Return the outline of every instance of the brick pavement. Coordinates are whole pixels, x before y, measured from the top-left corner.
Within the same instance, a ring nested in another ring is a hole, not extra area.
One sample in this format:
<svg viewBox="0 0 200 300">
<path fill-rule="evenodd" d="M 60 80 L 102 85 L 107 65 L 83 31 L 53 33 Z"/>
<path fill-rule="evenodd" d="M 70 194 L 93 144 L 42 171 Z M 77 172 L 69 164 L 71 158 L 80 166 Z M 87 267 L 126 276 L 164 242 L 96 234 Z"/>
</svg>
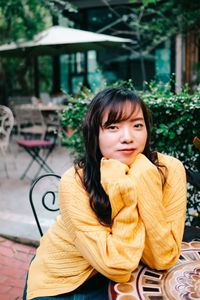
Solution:
<svg viewBox="0 0 200 300">
<path fill-rule="evenodd" d="M 25 283 L 26 275 L 31 258 L 33 257 L 36 251 L 35 247 L 18 243 L 0 236 L 0 300 L 22 300 L 23 291 Z"/>
</svg>

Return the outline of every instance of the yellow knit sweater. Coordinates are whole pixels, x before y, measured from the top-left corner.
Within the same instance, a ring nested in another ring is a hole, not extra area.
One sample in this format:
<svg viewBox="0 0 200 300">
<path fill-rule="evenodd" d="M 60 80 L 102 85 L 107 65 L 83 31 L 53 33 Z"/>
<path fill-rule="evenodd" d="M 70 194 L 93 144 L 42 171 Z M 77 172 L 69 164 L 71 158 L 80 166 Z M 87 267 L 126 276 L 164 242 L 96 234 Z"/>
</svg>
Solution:
<svg viewBox="0 0 200 300">
<path fill-rule="evenodd" d="M 156 166 L 149 161 L 143 154 L 139 154 L 131 166 L 129 167 L 118 161 L 103 158 L 101 162 L 101 184 L 108 195 L 111 203 L 113 223 L 112 228 L 102 226 L 97 219 L 89 204 L 89 198 L 73 168 L 69 169 L 62 177 L 59 189 L 59 201 L 61 214 L 53 225 L 41 239 L 35 258 L 30 266 L 28 284 L 27 299 L 43 296 L 51 296 L 73 291 L 97 271 L 116 282 L 125 282 L 129 280 L 132 271 L 136 268 L 141 260 L 152 268 L 162 270 L 170 267 L 178 260 L 184 227 L 186 202 L 186 180 L 184 168 L 180 161 L 172 157 L 158 153 L 158 161 L 167 167 L 167 180 L 163 188 L 160 174 Z"/>
</svg>

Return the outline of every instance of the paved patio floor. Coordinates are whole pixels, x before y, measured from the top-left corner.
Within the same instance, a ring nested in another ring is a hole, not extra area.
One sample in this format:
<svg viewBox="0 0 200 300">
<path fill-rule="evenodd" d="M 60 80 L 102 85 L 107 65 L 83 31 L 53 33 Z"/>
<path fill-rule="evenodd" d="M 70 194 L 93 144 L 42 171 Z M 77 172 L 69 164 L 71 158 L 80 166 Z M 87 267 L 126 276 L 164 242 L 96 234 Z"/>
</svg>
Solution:
<svg viewBox="0 0 200 300">
<path fill-rule="evenodd" d="M 11 240 L 6 239 L 0 236 L 0 296 L 0 300 L 20 300 L 22 299 L 26 276 L 29 265 L 31 258 L 35 255 L 36 249 L 32 246 L 17 243 Z"/>
</svg>

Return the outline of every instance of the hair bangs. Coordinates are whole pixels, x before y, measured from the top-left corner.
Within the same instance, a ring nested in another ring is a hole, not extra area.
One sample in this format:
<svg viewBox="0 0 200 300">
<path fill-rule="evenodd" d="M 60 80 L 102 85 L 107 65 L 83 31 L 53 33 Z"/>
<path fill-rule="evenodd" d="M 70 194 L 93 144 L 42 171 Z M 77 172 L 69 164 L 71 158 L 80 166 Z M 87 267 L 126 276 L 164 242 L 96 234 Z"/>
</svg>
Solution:
<svg viewBox="0 0 200 300">
<path fill-rule="evenodd" d="M 136 109 L 136 106 L 141 106 L 138 100 L 136 99 L 116 99 L 116 96 L 111 102 L 109 106 L 108 106 L 105 111 L 105 108 L 102 114 L 102 118 L 103 120 L 103 117 L 106 112 L 108 113 L 106 122 L 103 125 L 101 119 L 101 127 L 105 127 L 104 128 L 112 124 L 119 123 L 119 122 L 128 120 L 132 115 Z M 124 108 L 126 103 L 129 103 L 130 105 L 130 109 L 128 113 L 124 111 Z"/>
</svg>

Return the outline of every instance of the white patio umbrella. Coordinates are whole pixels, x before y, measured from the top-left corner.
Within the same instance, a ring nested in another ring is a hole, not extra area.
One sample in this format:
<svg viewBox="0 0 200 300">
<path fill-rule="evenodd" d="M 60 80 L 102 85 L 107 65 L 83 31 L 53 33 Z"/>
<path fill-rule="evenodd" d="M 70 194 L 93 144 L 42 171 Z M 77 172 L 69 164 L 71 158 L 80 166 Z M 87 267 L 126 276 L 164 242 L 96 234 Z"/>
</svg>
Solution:
<svg viewBox="0 0 200 300">
<path fill-rule="evenodd" d="M 123 38 L 80 30 L 78 29 L 68 28 L 61 26 L 53 26 L 35 35 L 31 41 L 19 40 L 17 42 L 13 42 L 9 44 L 5 44 L 0 46 L 0 57 L 3 56 L 9 57 L 16 56 L 30 56 L 35 58 L 35 77 L 34 75 L 35 81 L 35 95 L 39 96 L 38 64 L 37 61 L 37 56 L 45 55 L 58 56 L 62 54 L 68 54 L 78 52 L 86 52 L 89 50 L 101 50 L 110 47 L 122 46 L 126 43 L 132 43 L 132 40 Z M 60 83 L 60 79 L 58 74 L 54 69 L 53 78 L 53 82 L 55 85 L 55 90 L 59 90 Z M 84 80 L 87 85 L 87 73 L 86 71 Z M 85 55 L 85 64 L 87 68 L 87 55 Z M 56 65 L 59 66 L 58 60 Z"/>
<path fill-rule="evenodd" d="M 18 56 L 16 55 L 23 56 L 27 54 L 38 56 L 39 55 L 57 55 L 78 52 L 84 52 L 90 50 L 101 50 L 105 48 L 120 45 L 127 43 L 131 43 L 133 40 L 108 35 L 95 33 L 87 31 L 59 26 L 53 26 L 35 35 L 31 41 L 20 40 L 9 44 L 5 44 L 0 46 L 0 56 Z"/>
</svg>

